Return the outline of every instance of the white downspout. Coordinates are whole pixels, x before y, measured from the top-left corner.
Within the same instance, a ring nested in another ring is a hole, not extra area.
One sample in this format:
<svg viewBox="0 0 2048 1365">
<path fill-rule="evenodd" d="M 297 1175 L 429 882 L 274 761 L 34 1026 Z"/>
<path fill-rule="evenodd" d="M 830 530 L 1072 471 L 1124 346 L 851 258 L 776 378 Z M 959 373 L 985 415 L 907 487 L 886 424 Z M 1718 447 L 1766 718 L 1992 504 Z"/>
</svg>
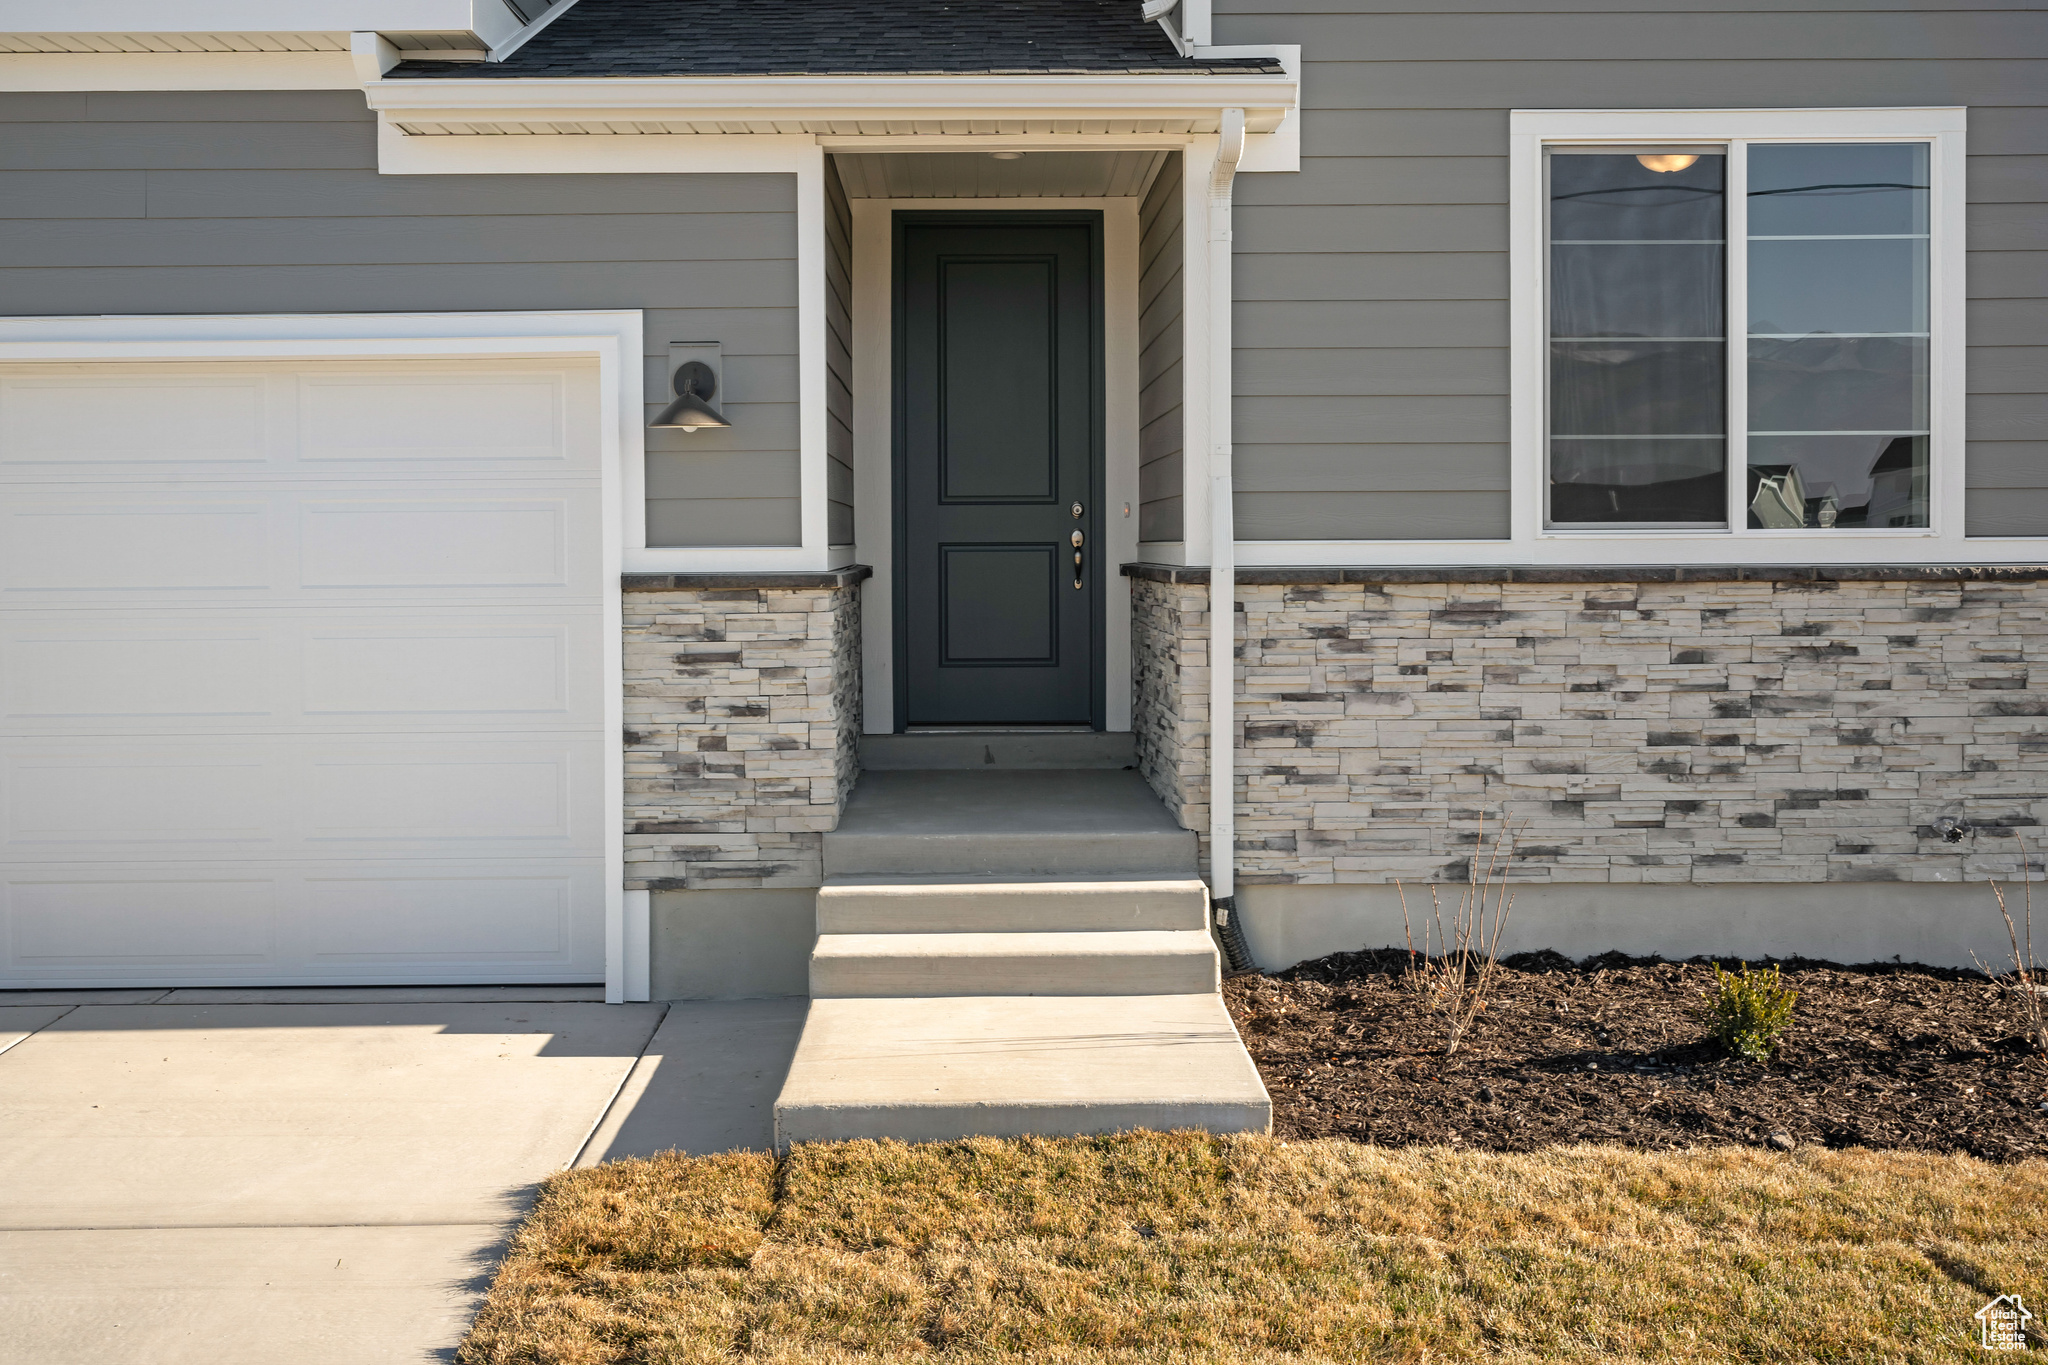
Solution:
<svg viewBox="0 0 2048 1365">
<path fill-rule="evenodd" d="M 1208 213 L 1209 416 L 1210 450 L 1208 456 L 1210 519 L 1210 780 L 1211 896 L 1217 904 L 1219 925 L 1227 925 L 1234 893 L 1234 540 L 1232 410 L 1233 366 L 1232 313 L 1232 186 L 1245 143 L 1245 112 L 1239 108 L 1223 110 L 1215 165 L 1210 179 Z"/>
</svg>

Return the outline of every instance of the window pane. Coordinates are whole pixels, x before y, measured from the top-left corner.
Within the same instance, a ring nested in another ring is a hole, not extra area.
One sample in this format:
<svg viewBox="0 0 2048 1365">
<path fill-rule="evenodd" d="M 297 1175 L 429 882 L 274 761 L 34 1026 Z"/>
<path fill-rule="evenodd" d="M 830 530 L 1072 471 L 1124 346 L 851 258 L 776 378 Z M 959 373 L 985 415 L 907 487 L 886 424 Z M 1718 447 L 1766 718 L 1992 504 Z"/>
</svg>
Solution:
<svg viewBox="0 0 2048 1365">
<path fill-rule="evenodd" d="M 1925 436 L 1807 435 L 1788 437 L 1751 437 L 1749 445 L 1748 524 L 1753 528 L 1911 528 L 1928 526 L 1929 439 Z"/>
<path fill-rule="evenodd" d="M 1923 431 L 1927 429 L 1927 341 L 1923 338 L 1855 338 L 1809 337 L 1797 340 L 1751 339 L 1749 343 L 1749 425 L 1751 432 L 1868 430 Z"/>
<path fill-rule="evenodd" d="M 1725 308 L 1722 244 L 1665 243 L 1652 245 L 1553 245 L 1551 249 L 1551 335 L 1571 337 L 1721 337 Z"/>
<path fill-rule="evenodd" d="M 1725 525 L 1725 155 L 1649 149 L 1623 153 L 1558 151 L 1549 155 L 1550 522 L 1616 526 L 1675 523 Z"/>
<path fill-rule="evenodd" d="M 1928 147 L 1916 144 L 1752 145 L 1749 155 L 1749 231 L 1753 235 L 1925 234 L 1928 230 Z"/>
<path fill-rule="evenodd" d="M 1636 154 L 1591 154 L 1560 151 L 1550 156 L 1550 231 L 1553 240 L 1720 240 L 1724 234 L 1724 156 L 1701 155 L 1690 167 L 1656 172 L 1643 165 Z"/>
<path fill-rule="evenodd" d="M 1748 197 L 1749 419 L 1748 524 L 1766 528 L 1925 527 L 1928 523 L 1929 438 L 1929 323 L 1928 150 L 1924 144 L 1758 145 L 1750 148 Z"/>
<path fill-rule="evenodd" d="M 1555 437 L 1637 435 L 1645 432 L 1722 436 L 1724 420 L 1724 346 L 1721 342 L 1553 341 L 1551 349 L 1551 426 Z"/>
<path fill-rule="evenodd" d="M 1672 523 L 1726 525 L 1725 440 L 1717 439 L 1635 439 L 1594 441 L 1552 440 L 1550 446 L 1551 474 L 1551 521 L 1564 524 L 1651 525 Z"/>
<path fill-rule="evenodd" d="M 1785 240 L 1757 240 L 1752 236 L 1749 249 L 1749 331 L 1754 335 L 1801 335 L 1809 333 L 1925 333 L 1927 329 L 1927 240 L 1921 239 L 1850 238 Z"/>
</svg>

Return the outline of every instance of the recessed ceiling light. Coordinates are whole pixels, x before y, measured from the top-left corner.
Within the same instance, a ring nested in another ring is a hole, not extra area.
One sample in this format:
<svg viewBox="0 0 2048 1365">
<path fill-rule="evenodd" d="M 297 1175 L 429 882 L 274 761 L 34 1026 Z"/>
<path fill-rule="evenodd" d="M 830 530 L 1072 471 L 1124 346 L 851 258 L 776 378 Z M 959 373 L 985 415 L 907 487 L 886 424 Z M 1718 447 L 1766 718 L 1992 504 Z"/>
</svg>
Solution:
<svg viewBox="0 0 2048 1365">
<path fill-rule="evenodd" d="M 1025 154 L 1021 151 L 1013 150 L 1003 150 L 990 153 L 991 157 L 998 160 L 1009 161 L 1020 159 Z"/>
</svg>

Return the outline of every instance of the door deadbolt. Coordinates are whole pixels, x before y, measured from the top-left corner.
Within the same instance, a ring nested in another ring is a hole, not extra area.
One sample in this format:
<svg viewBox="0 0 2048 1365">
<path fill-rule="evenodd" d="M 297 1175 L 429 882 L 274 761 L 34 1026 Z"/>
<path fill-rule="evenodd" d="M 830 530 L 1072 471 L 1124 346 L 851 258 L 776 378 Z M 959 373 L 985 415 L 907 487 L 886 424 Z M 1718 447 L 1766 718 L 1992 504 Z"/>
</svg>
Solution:
<svg viewBox="0 0 2048 1365">
<path fill-rule="evenodd" d="M 1084 506 L 1079 502 L 1074 502 L 1071 507 L 1071 514 L 1073 518 L 1078 519 L 1084 515 Z"/>
</svg>

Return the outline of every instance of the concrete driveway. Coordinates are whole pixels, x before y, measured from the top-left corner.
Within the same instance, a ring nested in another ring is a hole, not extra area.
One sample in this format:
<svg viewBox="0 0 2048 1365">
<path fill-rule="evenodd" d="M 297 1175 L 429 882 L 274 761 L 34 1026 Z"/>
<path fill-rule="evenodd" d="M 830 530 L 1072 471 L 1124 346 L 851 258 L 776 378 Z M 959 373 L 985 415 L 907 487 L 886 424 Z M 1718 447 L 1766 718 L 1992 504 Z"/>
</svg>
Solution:
<svg viewBox="0 0 2048 1365">
<path fill-rule="evenodd" d="M 585 988 L 0 992 L 0 1361 L 7 1365 L 104 1365 L 108 1362 L 323 1365 L 449 1360 L 499 1253 L 540 1180 L 565 1166 L 672 1148 L 699 1151 L 770 1144 L 773 1100 L 800 1030 L 804 1001 L 608 1006 Z"/>
</svg>

